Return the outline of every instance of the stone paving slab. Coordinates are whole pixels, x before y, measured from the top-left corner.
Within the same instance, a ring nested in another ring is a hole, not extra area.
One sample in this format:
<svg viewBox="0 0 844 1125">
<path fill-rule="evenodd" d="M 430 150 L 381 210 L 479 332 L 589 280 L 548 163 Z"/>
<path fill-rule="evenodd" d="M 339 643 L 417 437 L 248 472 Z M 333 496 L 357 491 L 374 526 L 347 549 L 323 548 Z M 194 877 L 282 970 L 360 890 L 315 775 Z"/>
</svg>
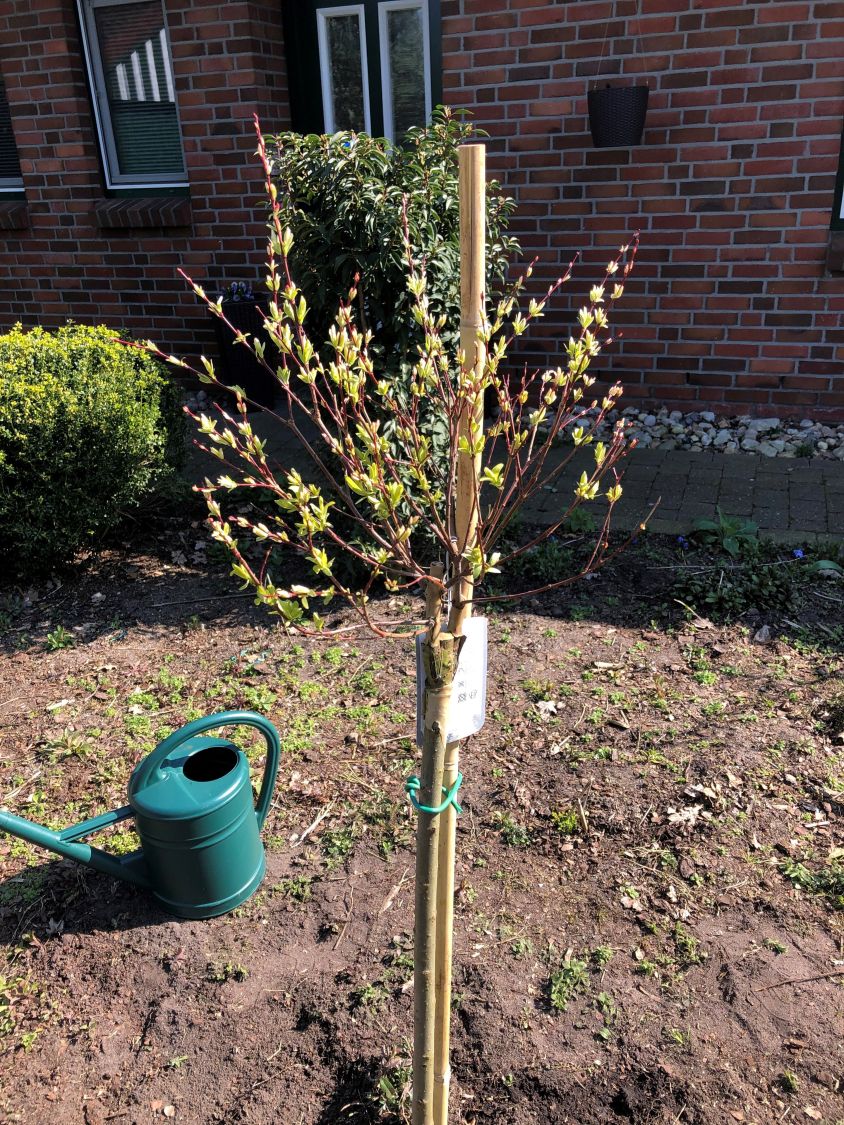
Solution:
<svg viewBox="0 0 844 1125">
<path fill-rule="evenodd" d="M 623 462 L 624 493 L 615 510 L 614 526 L 622 530 L 633 530 L 659 500 L 649 524 L 651 530 L 669 534 L 687 534 L 696 518 L 714 516 L 718 507 L 727 516 L 742 516 L 754 520 L 767 535 L 782 541 L 844 540 L 844 461 L 774 458 L 742 453 L 727 455 L 709 450 L 694 451 L 635 448 Z M 538 494 L 524 510 L 524 520 L 548 523 L 567 506 L 580 472 L 593 465 L 590 451 L 580 451 L 551 487 Z M 287 468 L 296 466 L 308 477 L 311 463 L 304 451 L 295 445 L 287 430 L 262 414 L 250 416 L 257 434 L 267 439 L 268 454 Z M 192 480 L 219 472 L 218 463 L 194 451 L 186 471 Z M 548 470 L 569 454 L 570 448 L 560 448 L 549 454 Z"/>
<path fill-rule="evenodd" d="M 714 515 L 718 506 L 724 514 L 748 517 L 758 523 L 761 529 L 779 539 L 844 539 L 844 506 L 841 501 L 844 484 L 844 463 L 817 459 L 762 458 L 752 454 L 726 455 L 708 451 L 698 453 L 672 452 L 657 466 L 650 464 L 651 450 L 635 449 L 627 460 L 637 471 L 625 475 L 625 494 L 616 511 L 619 527 L 633 526 L 639 510 L 661 494 L 662 500 L 651 523 L 652 529 L 674 534 L 686 533 L 695 519 Z M 657 470 L 651 478 L 649 469 Z"/>
</svg>

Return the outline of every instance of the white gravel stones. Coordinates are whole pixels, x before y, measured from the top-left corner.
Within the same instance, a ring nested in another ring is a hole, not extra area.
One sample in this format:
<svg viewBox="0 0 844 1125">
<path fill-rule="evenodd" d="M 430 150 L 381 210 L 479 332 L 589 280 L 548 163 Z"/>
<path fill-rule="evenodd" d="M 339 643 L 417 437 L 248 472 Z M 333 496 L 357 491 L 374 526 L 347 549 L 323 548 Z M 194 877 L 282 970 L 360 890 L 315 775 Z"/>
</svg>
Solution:
<svg viewBox="0 0 844 1125">
<path fill-rule="evenodd" d="M 626 420 L 629 432 L 644 447 L 669 449 L 678 448 L 691 450 L 709 448 L 726 453 L 734 453 L 739 450 L 767 457 L 799 458 L 810 457 L 844 460 L 844 423 L 825 424 L 807 419 L 752 418 L 747 415 L 734 417 L 720 416 L 711 411 L 698 411 L 685 414 L 663 408 L 657 411 L 626 407 L 620 412 L 612 412 L 600 437 L 607 437 L 619 415 Z"/>
<path fill-rule="evenodd" d="M 200 413 L 206 410 L 210 403 L 207 392 L 203 389 L 199 389 L 198 391 L 190 392 L 185 396 L 185 405 L 194 413 Z"/>
<path fill-rule="evenodd" d="M 778 430 L 780 427 L 780 420 L 776 418 L 768 418 L 766 419 L 752 419 L 748 424 L 748 429 L 758 433 L 767 433 L 773 430 Z"/>
<path fill-rule="evenodd" d="M 718 415 L 711 411 L 697 411 L 684 414 L 662 408 L 656 411 L 627 406 L 620 412 L 612 411 L 599 437 L 607 438 L 618 416 L 626 419 L 630 436 L 635 437 L 641 447 L 669 449 L 711 449 L 730 454 L 740 451 L 770 457 L 796 458 L 815 457 L 844 461 L 844 423 L 825 424 L 807 419 L 752 418 L 747 415 L 733 417 Z M 206 411 L 211 403 L 207 391 L 201 389 L 186 394 L 185 403 L 195 413 Z"/>
</svg>

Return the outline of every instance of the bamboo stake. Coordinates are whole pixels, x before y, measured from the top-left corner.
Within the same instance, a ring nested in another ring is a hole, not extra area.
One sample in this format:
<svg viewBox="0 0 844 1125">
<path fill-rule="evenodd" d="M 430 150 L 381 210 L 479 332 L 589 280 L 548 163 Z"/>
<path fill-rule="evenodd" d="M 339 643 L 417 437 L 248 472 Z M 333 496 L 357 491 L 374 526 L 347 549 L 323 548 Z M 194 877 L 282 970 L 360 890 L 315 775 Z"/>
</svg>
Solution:
<svg viewBox="0 0 844 1125">
<path fill-rule="evenodd" d="M 485 351 L 477 336 L 483 324 L 485 280 L 485 146 L 476 143 L 459 148 L 459 185 L 461 273 L 461 305 L 460 344 L 463 355 L 462 380 L 475 384 L 471 392 L 466 395 L 457 430 L 460 438 L 480 433 L 483 426 L 483 395 L 480 386 Z M 434 1077 L 434 1125 L 447 1125 L 450 1084 L 450 1031 L 456 836 L 456 811 L 451 805 L 441 815 L 437 883 L 436 966 L 436 1017 Z M 464 550 L 475 545 L 479 516 L 479 482 L 482 454 L 458 453 L 455 524 L 458 546 Z M 458 581 L 452 595 L 448 632 L 459 641 L 472 610 L 473 581 L 471 567 L 461 558 Z M 458 779 L 459 743 L 454 742 L 446 746 L 442 785 L 447 789 Z"/>
<path fill-rule="evenodd" d="M 436 1007 L 435 982 L 437 886 L 440 816 L 419 811 L 417 826 L 414 957 L 414 1028 L 412 1125 L 434 1125 L 434 1059 Z M 449 711 L 455 664 L 454 635 L 442 631 L 443 596 L 441 584 L 429 580 L 426 591 L 429 628 L 421 645 L 425 672 L 424 733 L 419 798 L 420 805 L 434 807 L 441 803 L 443 774 Z M 443 567 L 436 563 L 430 569 L 431 579 L 442 579 Z"/>
</svg>

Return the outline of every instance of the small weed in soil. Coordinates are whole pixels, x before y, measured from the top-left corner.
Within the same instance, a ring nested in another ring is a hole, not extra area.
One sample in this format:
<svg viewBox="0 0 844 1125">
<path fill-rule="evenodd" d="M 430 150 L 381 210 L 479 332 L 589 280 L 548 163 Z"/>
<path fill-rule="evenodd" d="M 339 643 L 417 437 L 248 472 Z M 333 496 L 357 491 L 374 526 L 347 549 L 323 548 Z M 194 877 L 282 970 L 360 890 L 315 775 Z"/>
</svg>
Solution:
<svg viewBox="0 0 844 1125">
<path fill-rule="evenodd" d="M 796 887 L 810 894 L 826 896 L 834 907 L 844 910 L 844 865 L 837 861 L 820 866 L 816 871 L 811 871 L 800 861 L 789 859 L 780 864 L 783 873 Z"/>
<path fill-rule="evenodd" d="M 57 627 L 46 635 L 45 643 L 48 651 L 54 652 L 72 646 L 74 642 L 74 638 L 71 632 L 59 624 Z"/>
<path fill-rule="evenodd" d="M 793 1095 L 798 1093 L 799 1087 L 799 1079 L 793 1071 L 787 1070 L 781 1073 L 778 1079 L 777 1084 L 784 1093 Z"/>
<path fill-rule="evenodd" d="M 493 818 L 499 829 L 502 841 L 510 848 L 530 848 L 533 842 L 532 836 L 528 829 L 516 822 L 509 813 L 496 813 Z"/>
<path fill-rule="evenodd" d="M 275 885 L 272 889 L 300 903 L 306 903 L 312 898 L 312 890 L 313 876 L 298 875 L 283 879 Z"/>
<path fill-rule="evenodd" d="M 551 823 L 555 832 L 562 836 L 569 836 L 577 834 L 581 829 L 580 818 L 578 812 L 575 808 L 569 806 L 565 808 L 551 812 Z"/>
<path fill-rule="evenodd" d="M 244 982 L 249 977 L 249 970 L 241 964 L 228 961 L 223 963 L 209 962 L 207 966 L 207 979 L 213 983 L 223 983 L 233 980 L 237 982 Z"/>
<path fill-rule="evenodd" d="M 550 992 L 550 1002 L 553 1009 L 559 1012 L 565 1012 L 575 995 L 587 991 L 589 984 L 589 967 L 587 961 L 573 958 L 565 962 L 556 970 L 551 973 L 549 986 Z"/>
</svg>

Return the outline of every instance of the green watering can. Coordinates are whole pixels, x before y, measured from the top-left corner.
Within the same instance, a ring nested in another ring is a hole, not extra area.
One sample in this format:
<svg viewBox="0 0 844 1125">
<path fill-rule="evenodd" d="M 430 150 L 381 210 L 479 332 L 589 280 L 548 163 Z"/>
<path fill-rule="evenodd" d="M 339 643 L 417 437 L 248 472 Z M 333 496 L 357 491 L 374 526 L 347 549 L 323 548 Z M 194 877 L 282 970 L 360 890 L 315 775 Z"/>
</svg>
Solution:
<svg viewBox="0 0 844 1125">
<path fill-rule="evenodd" d="M 274 725 L 259 714 L 243 710 L 215 714 L 193 721 L 166 738 L 133 771 L 128 788 L 129 805 L 57 832 L 0 810 L 0 829 L 150 891 L 165 910 L 180 917 L 199 919 L 227 913 L 248 899 L 259 886 L 265 873 L 265 854 L 259 834 L 269 809 L 280 758 L 280 740 Z M 259 729 L 267 744 L 266 762 L 258 804 L 253 808 L 248 760 L 233 742 L 201 735 L 223 726 L 247 726 Z M 105 827 L 133 817 L 142 848 L 121 858 L 78 841 Z"/>
</svg>

